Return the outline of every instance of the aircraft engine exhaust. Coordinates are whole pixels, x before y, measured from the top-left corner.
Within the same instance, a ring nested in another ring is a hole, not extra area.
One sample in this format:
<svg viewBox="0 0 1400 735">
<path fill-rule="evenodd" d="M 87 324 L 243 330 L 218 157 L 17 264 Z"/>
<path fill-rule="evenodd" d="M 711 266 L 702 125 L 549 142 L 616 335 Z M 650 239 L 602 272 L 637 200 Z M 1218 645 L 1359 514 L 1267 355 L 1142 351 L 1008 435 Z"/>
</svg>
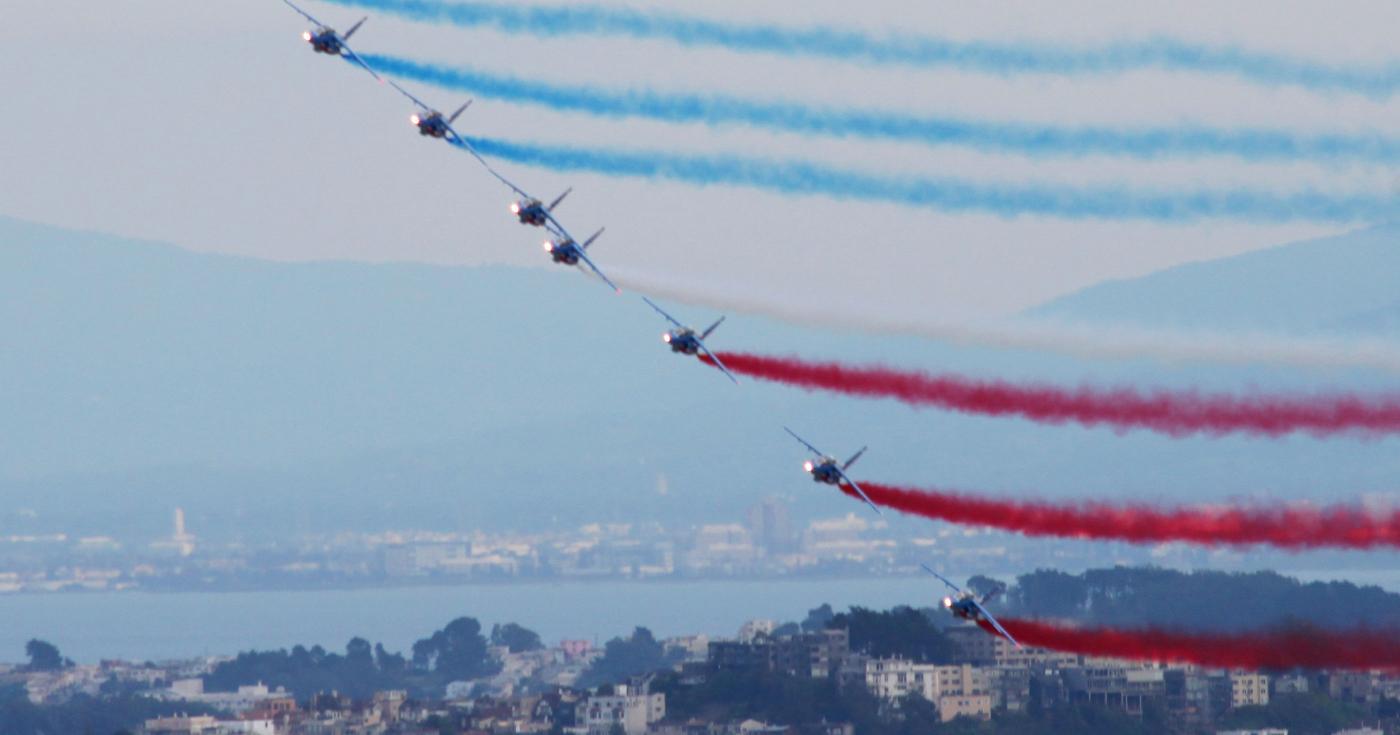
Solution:
<svg viewBox="0 0 1400 735">
<path fill-rule="evenodd" d="M 1346 669 L 1359 670 L 1400 668 L 1400 631 L 1363 628 L 1337 631 L 1325 630 L 1309 625 L 1296 625 L 1246 633 L 1197 633 L 1150 627 L 1134 629 L 1095 627 L 1075 627 L 1043 621 L 999 618 L 999 622 L 1023 645 L 1079 654 L 1146 661 L 1168 661 L 1231 669 Z M 989 623 L 979 622 L 980 627 L 995 635 Z"/>
<path fill-rule="evenodd" d="M 1261 394 L 1241 396 L 1162 390 L 1147 392 L 1125 387 L 1101 388 L 1087 386 L 1072 389 L 1045 384 L 976 379 L 955 374 L 935 374 L 870 365 L 860 366 L 722 351 L 718 356 L 734 373 L 811 390 L 822 390 L 869 398 L 891 398 L 910 405 L 987 416 L 1009 416 L 1050 424 L 1076 423 L 1088 427 L 1106 426 L 1121 431 L 1144 429 L 1178 437 L 1196 434 L 1221 435 L 1235 433 L 1274 437 L 1302 431 L 1320 437 L 1338 434 L 1378 435 L 1400 433 L 1400 395 L 1369 397 L 1346 393 L 1293 396 Z"/>
<path fill-rule="evenodd" d="M 959 492 L 904 488 L 862 481 L 861 486 L 874 504 L 906 514 L 953 523 L 994 528 L 1028 536 L 1120 541 L 1143 544 L 1181 542 L 1209 546 L 1267 545 L 1294 550 L 1322 548 L 1374 549 L 1400 547 L 1400 510 L 1373 510 L 1357 504 L 1342 504 L 1318 507 L 1307 505 L 1157 507 L 1147 504 L 1088 502 L 1056 502 L 994 498 Z M 842 492 L 859 500 L 858 494 L 843 485 Z"/>
</svg>

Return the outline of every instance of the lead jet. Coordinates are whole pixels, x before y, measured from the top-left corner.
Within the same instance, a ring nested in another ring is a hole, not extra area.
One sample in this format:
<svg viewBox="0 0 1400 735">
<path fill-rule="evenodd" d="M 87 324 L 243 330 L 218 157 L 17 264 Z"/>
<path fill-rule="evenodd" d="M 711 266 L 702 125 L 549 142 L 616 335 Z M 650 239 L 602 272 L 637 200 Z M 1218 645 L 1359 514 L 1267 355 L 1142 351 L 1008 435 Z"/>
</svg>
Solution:
<svg viewBox="0 0 1400 735">
<path fill-rule="evenodd" d="M 289 0 L 282 0 L 291 8 L 317 26 L 316 30 L 309 30 L 302 33 L 302 38 L 311 45 L 313 52 L 345 57 L 364 69 L 377 79 L 380 79 L 379 75 L 348 47 L 348 40 L 363 24 L 368 18 L 363 18 L 352 26 L 342 35 L 306 12 Z"/>
<path fill-rule="evenodd" d="M 787 432 L 818 457 L 814 460 L 807 460 L 803 466 L 804 470 L 813 476 L 813 481 L 838 487 L 843 483 L 848 485 L 879 515 L 884 515 L 868 496 L 845 472 L 851 466 L 864 454 L 868 447 L 863 447 L 843 464 L 839 464 L 837 459 L 820 451 L 787 427 L 783 427 Z"/>
<path fill-rule="evenodd" d="M 538 227 L 546 227 L 553 223 L 557 227 L 552 216 L 552 212 L 572 190 L 568 188 L 547 206 L 539 199 L 522 194 L 524 198 L 512 204 L 510 208 L 512 213 L 518 217 L 520 224 Z"/>
<path fill-rule="evenodd" d="M 709 327 L 697 335 L 696 330 L 681 323 L 644 295 L 643 300 L 676 328 L 663 333 L 662 340 L 669 345 L 672 352 L 693 356 L 703 352 L 711 362 L 737 385 L 737 380 L 716 355 L 702 341 L 709 337 L 725 319 L 723 316 Z"/>
<path fill-rule="evenodd" d="M 596 275 L 615 291 L 620 293 L 621 289 L 614 284 L 593 262 L 587 255 L 586 251 L 593 242 L 602 234 L 605 228 L 601 228 L 581 244 L 560 227 L 556 238 L 546 241 L 543 245 L 545 251 L 550 254 L 553 262 L 577 267 L 582 260 Z"/>
<path fill-rule="evenodd" d="M 973 592 L 961 588 L 925 564 L 920 564 L 924 570 L 941 581 L 953 591 L 953 595 L 944 597 L 941 602 L 944 608 L 956 617 L 967 620 L 984 627 L 984 623 L 991 626 L 995 631 L 1019 648 L 1022 647 L 984 606 L 996 595 L 995 591 L 984 596 L 979 600 Z"/>
</svg>

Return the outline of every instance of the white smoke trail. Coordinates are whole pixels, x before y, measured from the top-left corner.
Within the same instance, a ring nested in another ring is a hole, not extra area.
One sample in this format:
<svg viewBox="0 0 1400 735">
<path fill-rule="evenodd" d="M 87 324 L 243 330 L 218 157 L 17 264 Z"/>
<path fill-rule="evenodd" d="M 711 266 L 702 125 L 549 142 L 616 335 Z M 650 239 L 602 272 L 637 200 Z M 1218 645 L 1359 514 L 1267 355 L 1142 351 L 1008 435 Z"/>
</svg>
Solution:
<svg viewBox="0 0 1400 735">
<path fill-rule="evenodd" d="M 1082 358 L 1123 360 L 1148 358 L 1168 362 L 1282 365 L 1312 369 L 1369 369 L 1400 375 L 1400 346 L 1385 341 L 1366 339 L 1342 340 L 1280 337 L 1275 335 L 1202 333 L 1050 323 L 1002 322 L 942 322 L 917 314 L 876 314 L 853 308 L 810 308 L 794 306 L 779 299 L 737 293 L 723 287 L 703 286 L 633 270 L 611 267 L 609 276 L 625 289 L 693 305 L 770 317 L 791 324 L 883 334 L 915 336 L 970 346 L 1039 351 Z"/>
</svg>

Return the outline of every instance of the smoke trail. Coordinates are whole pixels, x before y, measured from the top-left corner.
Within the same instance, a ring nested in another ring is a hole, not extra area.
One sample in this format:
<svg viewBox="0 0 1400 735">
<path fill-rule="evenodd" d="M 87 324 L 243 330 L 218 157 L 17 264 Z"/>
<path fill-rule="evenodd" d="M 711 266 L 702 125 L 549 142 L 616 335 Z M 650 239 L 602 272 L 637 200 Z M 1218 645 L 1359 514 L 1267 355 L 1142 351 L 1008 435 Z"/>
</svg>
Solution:
<svg viewBox="0 0 1400 735">
<path fill-rule="evenodd" d="M 1013 416 L 1050 424 L 1072 422 L 1087 426 L 1109 426 L 1119 430 L 1146 429 L 1170 435 L 1245 433 L 1270 437 L 1303 431 L 1319 437 L 1345 433 L 1372 435 L 1400 432 L 1400 396 L 1365 397 L 1352 394 L 1315 395 L 1303 397 L 1260 395 L 1242 397 L 1161 390 L 1145 393 L 1126 387 L 1105 389 L 1089 387 L 1071 389 L 1041 384 L 1020 384 L 995 380 L 980 380 L 954 374 L 933 374 L 874 366 L 852 366 L 836 362 L 813 362 L 794 357 L 776 357 L 723 351 L 717 355 L 731 371 L 754 378 L 814 390 L 825 390 L 853 396 L 896 399 L 906 404 L 988 416 Z"/>
<path fill-rule="evenodd" d="M 685 282 L 615 266 L 610 268 L 609 275 L 627 290 L 698 306 L 768 316 L 791 324 L 888 334 L 915 336 L 969 346 L 1031 350 L 1097 360 L 1116 360 L 1148 358 L 1174 362 L 1257 365 L 1285 365 L 1309 369 L 1364 368 L 1400 375 L 1400 349 L 1383 341 L 1285 339 L 1267 335 L 1190 333 L 1046 323 L 957 323 L 936 321 L 925 315 L 902 312 L 897 314 L 865 312 L 859 303 L 830 305 L 824 310 L 797 307 L 782 299 L 766 295 L 771 289 L 736 288 L 733 283 L 696 285 L 693 278 Z"/>
<path fill-rule="evenodd" d="M 485 2 L 448 2 L 441 0 L 329 0 L 334 3 L 389 12 L 414 21 L 489 28 L 544 37 L 594 35 L 666 40 L 687 46 L 712 46 L 732 50 L 928 68 L 943 68 L 1003 75 L 1027 73 L 1069 75 L 1110 74 L 1150 68 L 1197 73 L 1230 75 L 1263 85 L 1292 85 L 1317 90 L 1338 90 L 1377 96 L 1393 95 L 1400 87 L 1400 64 L 1391 63 L 1374 67 L 1337 65 L 1276 54 L 1162 38 L 1079 47 L 1029 43 L 965 42 L 933 37 L 873 35 L 829 27 L 793 28 L 772 25 L 723 22 L 690 15 L 603 7 L 597 5 L 531 6 Z"/>
<path fill-rule="evenodd" d="M 1374 511 L 1358 505 L 1307 506 L 1208 506 L 1161 508 L 1145 504 L 1091 502 L 1069 503 L 991 498 L 961 492 L 904 488 L 861 481 L 860 486 L 875 504 L 910 515 L 966 525 L 991 527 L 1028 536 L 1121 541 L 1133 543 L 1184 542 L 1209 546 L 1267 545 L 1294 550 L 1322 548 L 1370 549 L 1400 546 L 1400 510 Z M 851 487 L 842 486 L 842 491 L 853 498 L 859 498 Z"/>
<path fill-rule="evenodd" d="M 1104 154 L 1151 158 L 1173 155 L 1227 155 L 1249 160 L 1361 160 L 1373 162 L 1400 162 L 1400 141 L 1376 135 L 1300 135 L 1278 130 L 1245 129 L 1232 131 L 1198 127 L 1124 129 L 1025 125 L 880 112 L 839 110 L 792 103 L 772 103 L 728 96 L 612 90 L 594 86 L 568 86 L 487 72 L 467 67 L 448 67 L 384 55 L 363 54 L 365 61 L 382 73 L 496 98 L 607 117 L 642 117 L 671 123 L 742 124 L 788 132 L 913 142 L 931 145 L 958 145 L 983 150 L 1015 152 L 1030 155 L 1077 155 Z"/>
<path fill-rule="evenodd" d="M 1313 192 L 1280 195 L 1257 191 L 1135 191 L 1121 186 L 1087 187 L 982 183 L 948 178 L 887 177 L 800 161 L 781 161 L 724 156 L 688 155 L 660 151 L 603 149 L 547 145 L 471 137 L 467 141 L 483 154 L 527 165 L 567 171 L 583 171 L 618 177 L 673 180 L 696 185 L 736 185 L 794 195 L 824 195 L 839 199 L 880 201 L 945 211 L 991 213 L 999 216 L 1038 215 L 1074 219 L 1146 220 L 1179 223 L 1212 217 L 1270 222 L 1299 221 L 1339 222 L 1382 221 L 1400 214 L 1400 200 L 1392 196 L 1350 195 L 1334 196 Z"/>
<path fill-rule="evenodd" d="M 1195 633 L 1157 628 L 1122 629 L 1098 627 L 1069 627 L 1044 621 L 998 619 L 1011 635 L 1025 645 L 1085 655 L 1151 661 L 1192 663 L 1212 668 L 1273 669 L 1392 669 L 1400 667 L 1400 631 L 1362 628 L 1345 631 L 1328 631 L 1309 625 L 1298 625 L 1251 633 Z M 988 622 L 978 622 L 984 629 L 996 635 Z"/>
</svg>

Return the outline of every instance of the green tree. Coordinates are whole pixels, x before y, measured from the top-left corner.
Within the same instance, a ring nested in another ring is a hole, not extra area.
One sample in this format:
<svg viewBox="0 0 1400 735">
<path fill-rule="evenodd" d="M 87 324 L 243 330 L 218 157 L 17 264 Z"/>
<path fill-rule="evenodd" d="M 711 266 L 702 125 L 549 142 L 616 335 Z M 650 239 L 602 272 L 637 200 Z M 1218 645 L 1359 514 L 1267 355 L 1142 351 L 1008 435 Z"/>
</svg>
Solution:
<svg viewBox="0 0 1400 735">
<path fill-rule="evenodd" d="M 32 639 L 26 643 L 25 651 L 29 659 L 28 670 L 33 671 L 54 671 L 73 666 L 73 661 L 63 658 L 58 648 L 49 642 L 36 639 Z"/>
<path fill-rule="evenodd" d="M 407 662 L 404 656 L 398 653 L 391 653 L 386 650 L 382 643 L 375 644 L 374 655 L 377 667 L 382 671 L 387 673 L 400 672 L 405 671 L 407 667 Z"/>
<path fill-rule="evenodd" d="M 809 610 L 807 616 L 801 624 L 801 627 L 804 632 L 818 632 L 828 627 L 828 623 L 836 616 L 830 604 L 824 603 L 819 607 Z"/>
<path fill-rule="evenodd" d="M 849 631 L 851 648 L 878 657 L 900 657 L 920 662 L 949 663 L 956 659 L 956 648 L 943 632 L 923 613 L 908 607 L 898 607 L 885 613 L 854 606 L 849 612 L 836 615 L 827 625 L 833 628 L 845 628 Z"/>
<path fill-rule="evenodd" d="M 1007 588 L 1006 583 L 981 575 L 975 575 L 967 580 L 967 589 L 982 598 L 994 599 L 1005 593 Z"/>
<path fill-rule="evenodd" d="M 801 633 L 802 630 L 799 624 L 792 622 L 787 622 L 776 627 L 771 634 L 771 638 L 782 638 L 795 636 Z"/>
<path fill-rule="evenodd" d="M 1233 710 L 1223 718 L 1221 729 L 1259 729 L 1267 727 L 1285 728 L 1293 735 L 1325 735 L 1341 730 L 1357 727 L 1366 720 L 1367 713 L 1359 707 L 1334 700 L 1321 693 L 1280 694 L 1264 706 L 1244 707 Z"/>
<path fill-rule="evenodd" d="M 650 630 L 644 627 L 636 627 L 629 638 L 614 638 L 607 642 L 603 655 L 584 673 L 579 682 L 580 686 L 593 687 L 601 684 L 622 681 L 630 677 L 670 668 L 677 657 L 669 656 L 661 643 L 656 640 Z"/>
<path fill-rule="evenodd" d="M 518 653 L 543 649 L 544 647 L 539 635 L 533 631 L 514 623 L 508 623 L 504 625 L 494 625 L 490 635 L 491 644 L 495 646 L 506 646 L 511 653 Z"/>
<path fill-rule="evenodd" d="M 921 735 L 936 730 L 942 723 L 941 718 L 934 703 L 918 694 L 911 693 L 899 699 L 896 703 L 893 713 L 897 721 L 896 730 L 902 735 Z"/>
<path fill-rule="evenodd" d="M 449 681 L 474 679 L 493 673 L 495 668 L 487 654 L 487 642 L 481 631 L 480 623 L 471 617 L 462 617 L 452 621 L 441 630 L 436 632 L 429 638 L 416 641 L 412 647 L 414 664 L 421 669 L 430 669 Z"/>
<path fill-rule="evenodd" d="M 349 666 L 367 670 L 375 668 L 375 663 L 373 653 L 373 648 L 367 640 L 359 637 L 354 637 L 347 643 L 346 652 L 346 662 Z"/>
</svg>

